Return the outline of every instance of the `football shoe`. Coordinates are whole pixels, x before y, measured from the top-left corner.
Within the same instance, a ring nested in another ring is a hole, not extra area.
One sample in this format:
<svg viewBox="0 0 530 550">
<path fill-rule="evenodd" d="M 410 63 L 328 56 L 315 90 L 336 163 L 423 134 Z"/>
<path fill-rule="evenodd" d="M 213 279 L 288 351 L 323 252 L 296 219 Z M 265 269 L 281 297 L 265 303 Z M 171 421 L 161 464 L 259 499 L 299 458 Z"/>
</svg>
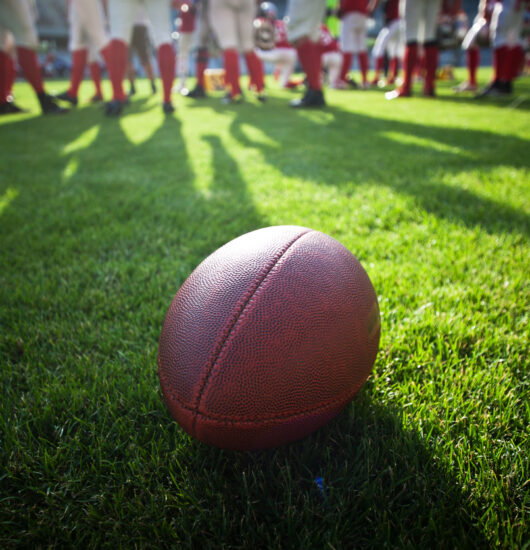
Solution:
<svg viewBox="0 0 530 550">
<path fill-rule="evenodd" d="M 186 94 L 182 93 L 187 97 L 193 98 L 195 99 L 199 99 L 206 98 L 207 96 L 204 87 L 198 84 L 197 84 L 193 90 L 189 91 Z"/>
<path fill-rule="evenodd" d="M 175 112 L 175 107 L 170 103 L 172 102 L 164 102 L 163 105 L 163 110 L 164 114 L 169 115 Z"/>
<path fill-rule="evenodd" d="M 306 92 L 302 98 L 295 99 L 290 102 L 290 106 L 293 108 L 317 108 L 324 107 L 326 104 L 322 90 L 317 90 L 312 88 L 308 88 Z"/>
<path fill-rule="evenodd" d="M 45 92 L 42 92 L 37 95 L 41 107 L 42 113 L 46 115 L 55 114 L 64 114 L 70 111 L 69 110 L 59 106 L 56 102 L 54 98 Z"/>
<path fill-rule="evenodd" d="M 68 91 L 66 91 L 61 93 L 54 96 L 55 98 L 56 99 L 70 103 L 75 108 L 78 104 L 78 98 L 73 96 L 69 95 Z"/>
</svg>

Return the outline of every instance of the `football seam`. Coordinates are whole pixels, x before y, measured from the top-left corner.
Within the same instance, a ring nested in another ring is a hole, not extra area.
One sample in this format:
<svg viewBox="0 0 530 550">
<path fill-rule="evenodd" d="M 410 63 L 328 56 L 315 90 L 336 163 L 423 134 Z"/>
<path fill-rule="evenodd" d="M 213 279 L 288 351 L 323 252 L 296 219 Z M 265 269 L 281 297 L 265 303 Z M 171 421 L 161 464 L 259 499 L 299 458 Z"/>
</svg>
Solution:
<svg viewBox="0 0 530 550">
<path fill-rule="evenodd" d="M 180 407 L 193 413 L 194 415 L 193 433 L 195 433 L 196 418 L 199 416 L 204 419 L 209 420 L 223 424 L 251 424 L 258 425 L 293 419 L 326 410 L 328 408 L 341 403 L 344 408 L 357 394 L 369 375 L 369 373 L 361 383 L 357 383 L 353 391 L 346 393 L 342 396 L 320 404 L 310 408 L 299 411 L 295 413 L 290 412 L 272 417 L 260 418 L 246 418 L 228 417 L 220 415 L 208 414 L 197 411 L 194 407 L 186 404 L 175 394 L 173 390 L 166 385 L 165 390 L 170 396 Z"/>
<path fill-rule="evenodd" d="M 198 390 L 193 409 L 194 415 L 192 423 L 192 430 L 195 434 L 197 415 L 202 414 L 199 411 L 200 404 L 207 385 L 228 339 L 229 339 L 241 316 L 243 314 L 255 295 L 263 284 L 274 267 L 290 248 L 302 237 L 314 230 L 307 229 L 288 242 L 272 259 L 266 267 L 262 271 L 262 276 L 253 282 L 251 286 L 237 305 L 231 320 L 225 329 L 220 342 L 215 349 L 214 354 L 202 377 L 203 379 Z"/>
</svg>

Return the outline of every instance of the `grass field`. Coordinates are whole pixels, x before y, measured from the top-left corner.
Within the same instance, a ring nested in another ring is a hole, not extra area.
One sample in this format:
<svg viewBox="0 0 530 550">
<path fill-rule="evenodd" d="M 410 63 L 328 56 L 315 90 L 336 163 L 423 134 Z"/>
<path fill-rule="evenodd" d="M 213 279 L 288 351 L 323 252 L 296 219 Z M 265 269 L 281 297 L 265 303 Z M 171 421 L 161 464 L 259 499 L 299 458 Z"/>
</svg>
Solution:
<svg viewBox="0 0 530 550">
<path fill-rule="evenodd" d="M 166 118 L 144 81 L 122 119 L 105 119 L 99 107 L 86 105 L 92 84 L 83 84 L 80 108 L 65 117 L 13 116 L 0 118 L 0 354 L 2 398 L 0 408 L 0 548 L 343 548 L 528 548 L 530 500 L 529 254 L 530 210 L 530 80 L 518 81 L 516 98 L 484 102 L 453 96 L 449 83 L 440 85 L 438 99 L 383 100 L 382 92 L 327 92 L 327 110 L 297 112 L 285 106 L 293 94 L 271 87 L 266 105 L 250 98 L 241 106 L 221 106 L 218 97 L 198 102 L 176 97 L 177 113 Z M 189 438 L 172 420 L 162 400 L 157 374 L 156 354 L 161 325 L 173 295 L 195 266 L 223 243 L 250 230 L 276 224 L 297 224 L 320 230 L 340 240 L 363 262 L 378 293 L 382 315 L 382 340 L 374 372 L 356 400 L 330 425 L 298 443 L 267 452 L 235 453 L 210 448 Z M 16 84 L 17 102 L 37 112 L 36 102 L 27 84 Z M 67 83 L 55 82 L 47 87 L 62 92 Z M 479 73 L 484 84 L 490 72 Z"/>
</svg>

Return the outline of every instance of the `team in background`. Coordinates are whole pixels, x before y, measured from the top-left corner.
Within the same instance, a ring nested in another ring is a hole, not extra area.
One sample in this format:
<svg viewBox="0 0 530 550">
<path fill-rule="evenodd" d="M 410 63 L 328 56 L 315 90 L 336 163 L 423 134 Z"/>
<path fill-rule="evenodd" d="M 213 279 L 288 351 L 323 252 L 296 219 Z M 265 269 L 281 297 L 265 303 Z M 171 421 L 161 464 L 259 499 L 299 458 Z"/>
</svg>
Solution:
<svg viewBox="0 0 530 550">
<path fill-rule="evenodd" d="M 12 88 L 17 73 L 16 64 L 36 94 L 44 114 L 63 114 L 77 105 L 79 88 L 88 65 L 94 86 L 93 102 L 102 101 L 101 68 L 105 65 L 112 88 L 112 96 L 105 106 L 105 115 L 119 116 L 135 92 L 134 54 L 138 59 L 150 81 L 153 94 L 157 91 L 151 59 L 154 47 L 161 81 L 162 107 L 165 114 L 175 112 L 171 97 L 174 90 L 193 99 L 207 97 L 205 75 L 210 58 L 221 56 L 224 65 L 225 103 L 240 103 L 244 97 L 240 84 L 240 58 L 246 65 L 250 83 L 249 87 L 260 101 L 266 101 L 264 62 L 274 65 L 274 76 L 283 88 L 295 88 L 305 83 L 305 93 L 291 102 L 293 108 L 320 107 L 325 105 L 323 82 L 335 89 L 366 89 L 372 86 L 397 86 L 384 95 L 390 100 L 411 96 L 414 81 L 421 78 L 425 97 L 434 97 L 440 50 L 461 48 L 465 51 L 468 78 L 454 89 L 456 93 L 473 91 L 477 97 L 509 95 L 513 90 L 513 82 L 521 73 L 525 64 L 524 22 L 530 8 L 530 0 L 479 0 L 475 18 L 470 27 L 459 0 L 289 0 L 286 17 L 280 20 L 275 3 L 247 0 L 67 0 L 71 70 L 69 88 L 53 97 L 45 90 L 37 52 L 39 45 L 35 22 L 37 17 L 34 0 L 1 0 L 0 5 L 0 114 L 23 112 L 22 108 L 13 101 Z M 493 79 L 482 91 L 477 88 L 477 71 L 483 46 L 493 49 Z M 380 7 L 384 23 L 371 50 L 372 64 L 366 42 L 372 13 Z M 196 85 L 189 91 L 186 86 L 190 54 L 194 54 Z M 178 33 L 171 33 L 171 10 L 178 10 Z M 348 74 L 355 65 L 360 70 L 361 82 L 355 82 Z M 305 75 L 303 80 L 292 78 L 298 61 Z M 174 37 L 178 37 L 178 56 L 174 49 Z M 127 76 L 129 80 L 129 92 L 123 87 Z M 374 73 L 369 76 L 371 63 Z"/>
</svg>

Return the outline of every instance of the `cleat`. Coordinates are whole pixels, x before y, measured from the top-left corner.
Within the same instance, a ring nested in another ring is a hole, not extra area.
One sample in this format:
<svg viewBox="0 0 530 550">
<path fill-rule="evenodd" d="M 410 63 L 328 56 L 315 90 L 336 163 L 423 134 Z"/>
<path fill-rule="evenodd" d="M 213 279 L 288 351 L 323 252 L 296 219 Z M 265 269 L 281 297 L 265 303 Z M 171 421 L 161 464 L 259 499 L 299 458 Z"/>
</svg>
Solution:
<svg viewBox="0 0 530 550">
<path fill-rule="evenodd" d="M 476 84 L 471 84 L 470 82 L 466 81 L 452 88 L 455 93 L 472 92 L 476 92 L 477 88 Z"/>
<path fill-rule="evenodd" d="M 294 108 L 316 108 L 323 107 L 326 105 L 324 97 L 322 90 L 317 90 L 310 88 L 306 91 L 303 97 L 294 100 L 290 102 L 290 106 Z"/>
<path fill-rule="evenodd" d="M 17 105 L 12 101 L 7 101 L 5 102 L 0 104 L 0 115 L 14 114 L 21 113 L 27 113 L 28 111 L 22 108 Z"/>
<path fill-rule="evenodd" d="M 78 98 L 73 96 L 69 95 L 68 91 L 55 95 L 54 97 L 59 100 L 68 102 L 69 103 L 75 108 L 78 104 Z"/>
<path fill-rule="evenodd" d="M 68 109 L 62 108 L 56 103 L 54 98 L 46 93 L 42 92 L 37 96 L 42 110 L 42 113 L 46 115 L 53 114 L 64 114 L 70 111 Z"/>
<path fill-rule="evenodd" d="M 90 103 L 95 104 L 95 103 L 99 103 L 103 102 L 103 96 L 98 94 L 96 94 L 91 98 Z"/>
<path fill-rule="evenodd" d="M 396 89 L 385 93 L 385 98 L 388 100 L 393 100 L 398 98 L 407 97 L 411 97 L 411 92 L 406 90 L 403 88 L 398 88 Z"/>
<path fill-rule="evenodd" d="M 434 88 L 423 89 L 423 97 L 429 97 L 431 98 L 436 97 L 436 93 Z"/>
<path fill-rule="evenodd" d="M 512 82 L 506 82 L 495 80 L 481 90 L 475 97 L 477 99 L 488 97 L 501 97 L 509 95 L 512 93 Z"/>
<path fill-rule="evenodd" d="M 169 115 L 175 112 L 175 107 L 170 103 L 172 102 L 164 102 L 163 105 L 163 110 L 164 114 Z"/>
<path fill-rule="evenodd" d="M 237 94 L 233 96 L 229 94 L 227 94 L 222 98 L 221 102 L 226 105 L 230 105 L 232 104 L 237 105 L 242 103 L 243 102 L 243 98 L 242 94 Z"/>
<path fill-rule="evenodd" d="M 117 100 L 113 100 L 105 104 L 105 115 L 109 117 L 116 117 L 120 116 L 123 110 L 125 103 L 124 101 Z"/>
<path fill-rule="evenodd" d="M 196 99 L 206 98 L 207 96 L 206 94 L 203 86 L 197 84 L 195 88 L 191 91 L 187 91 L 185 94 L 183 89 L 182 94 L 186 97 L 188 97 Z"/>
<path fill-rule="evenodd" d="M 263 93 L 259 93 L 256 97 L 259 102 L 264 103 L 267 101 L 267 96 Z"/>
</svg>

